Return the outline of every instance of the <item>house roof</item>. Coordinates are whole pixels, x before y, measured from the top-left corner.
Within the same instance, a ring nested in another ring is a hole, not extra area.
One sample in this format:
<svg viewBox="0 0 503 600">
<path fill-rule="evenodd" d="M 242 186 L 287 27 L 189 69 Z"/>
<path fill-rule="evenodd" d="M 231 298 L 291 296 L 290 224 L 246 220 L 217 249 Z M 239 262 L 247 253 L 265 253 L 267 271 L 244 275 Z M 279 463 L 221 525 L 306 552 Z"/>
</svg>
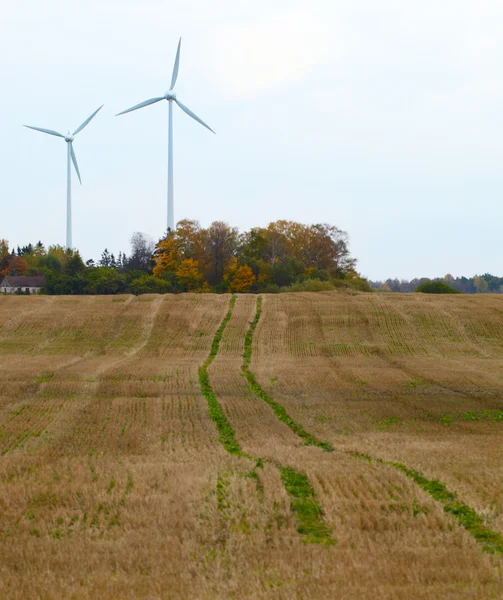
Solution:
<svg viewBox="0 0 503 600">
<path fill-rule="evenodd" d="M 0 284 L 0 287 L 43 287 L 45 283 L 45 280 L 43 276 L 6 276 Z"/>
</svg>

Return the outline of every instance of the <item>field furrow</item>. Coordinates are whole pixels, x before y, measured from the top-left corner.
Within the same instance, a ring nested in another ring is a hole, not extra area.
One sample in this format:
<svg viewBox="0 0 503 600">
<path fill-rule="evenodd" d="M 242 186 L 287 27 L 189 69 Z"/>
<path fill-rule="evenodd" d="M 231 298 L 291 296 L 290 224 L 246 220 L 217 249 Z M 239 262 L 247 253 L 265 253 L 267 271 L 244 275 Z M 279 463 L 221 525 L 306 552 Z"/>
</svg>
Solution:
<svg viewBox="0 0 503 600">
<path fill-rule="evenodd" d="M 280 297 L 270 304 L 268 296 L 263 321 L 258 330 L 257 358 L 252 368 L 265 391 L 279 401 L 300 425 L 317 436 L 340 448 L 353 449 L 394 462 L 401 462 L 447 484 L 450 489 L 454 489 L 484 518 L 487 525 L 503 533 L 501 445 L 493 443 L 501 429 L 499 420 L 502 409 L 501 382 L 497 378 L 499 362 L 493 355 L 462 360 L 457 353 L 457 341 L 452 342 L 454 359 L 437 360 L 420 356 L 408 357 L 405 349 L 398 358 L 382 349 L 380 355 L 366 359 L 328 359 L 320 346 L 318 358 L 300 363 L 288 348 L 273 356 L 261 341 L 271 335 L 263 330 L 277 329 L 276 303 L 282 315 L 295 309 Z M 324 319 L 326 313 L 337 308 L 344 312 L 350 299 L 337 297 L 327 306 L 326 295 L 312 309 Z M 332 338 L 348 337 L 348 320 L 344 324 L 339 319 L 341 331 L 332 330 Z M 417 336 L 417 324 L 413 324 L 409 337 Z M 488 312 L 496 322 L 500 313 L 496 310 Z M 282 317 L 286 327 L 295 327 L 295 319 L 290 323 Z M 408 312 L 413 312 L 408 298 L 404 301 Z M 470 444 L 471 453 L 463 451 L 465 445 Z M 362 319 L 364 330 L 370 321 Z"/>
<path fill-rule="evenodd" d="M 430 556 L 436 556 L 439 561 L 449 560 L 456 556 L 456 562 L 468 553 L 483 571 L 485 561 L 477 546 L 465 531 L 458 529 L 449 537 L 445 534 L 452 529 L 451 521 L 425 491 L 407 482 L 405 477 L 386 465 L 375 467 L 366 461 L 341 453 L 327 453 L 315 447 L 304 447 L 294 440 L 292 428 L 288 445 L 278 433 L 286 426 L 278 420 L 270 406 L 244 384 L 240 394 L 236 393 L 239 382 L 236 378 L 230 379 L 232 372 L 238 370 L 230 368 L 230 357 L 217 356 L 210 369 L 212 386 L 229 419 L 230 424 L 236 429 L 236 437 L 245 452 L 254 456 L 258 455 L 296 469 L 302 468 L 309 477 L 339 544 L 344 545 L 351 543 L 355 559 L 361 551 L 362 562 L 370 544 L 375 547 L 382 544 L 389 548 L 390 542 L 398 533 L 410 556 L 417 552 L 422 555 L 426 546 Z M 244 309 L 230 320 L 230 331 L 241 329 L 239 323 L 244 317 L 249 320 L 249 311 Z M 421 512 L 425 514 L 435 513 L 435 519 L 419 523 L 417 519 Z M 397 562 L 404 555 L 399 542 L 395 540 Z M 370 521 L 362 520 L 360 510 L 369 516 Z M 355 502 L 359 509 L 355 520 Z M 236 391 L 229 395 L 229 388 Z M 221 341 L 225 342 L 225 330 Z M 253 405 L 253 412 L 247 407 Z M 439 528 L 443 533 L 439 538 Z M 398 503 L 390 502 L 390 498 Z"/>
<path fill-rule="evenodd" d="M 503 424 L 503 299 L 499 297 L 435 297 L 324 292 L 256 296 L 197 294 L 96 297 L 0 297 L 0 591 L 0 598 L 21 599 L 45 595 L 49 598 L 264 598 L 460 599 L 483 600 L 502 596 L 503 470 L 501 439 Z"/>
</svg>

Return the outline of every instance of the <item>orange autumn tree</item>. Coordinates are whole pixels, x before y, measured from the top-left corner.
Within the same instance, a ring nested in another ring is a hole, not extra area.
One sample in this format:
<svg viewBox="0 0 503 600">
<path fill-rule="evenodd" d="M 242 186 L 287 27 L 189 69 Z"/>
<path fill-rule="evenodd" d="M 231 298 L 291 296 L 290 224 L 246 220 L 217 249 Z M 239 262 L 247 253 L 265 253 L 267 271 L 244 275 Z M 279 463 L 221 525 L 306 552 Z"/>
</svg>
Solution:
<svg viewBox="0 0 503 600">
<path fill-rule="evenodd" d="M 180 260 L 174 236 L 169 235 L 157 243 L 154 259 L 155 264 L 153 268 L 153 275 L 160 278 L 166 272 L 175 272 L 181 262 Z"/>
<path fill-rule="evenodd" d="M 237 268 L 232 279 L 230 283 L 230 288 L 232 292 L 239 293 L 249 293 L 252 287 L 257 279 L 254 274 L 251 268 L 246 265 L 244 265 Z"/>
<path fill-rule="evenodd" d="M 219 293 L 230 291 L 259 291 L 269 288 L 278 288 L 302 282 L 306 279 L 319 279 L 323 281 L 340 280 L 356 276 L 355 261 L 349 251 L 347 233 L 329 224 L 306 225 L 292 221 L 280 220 L 271 223 L 266 227 L 256 227 L 242 234 L 225 222 L 217 221 L 204 228 L 195 220 L 181 220 L 176 228 L 158 243 L 155 252 L 153 274 L 170 282 L 177 292 L 188 288 L 210 290 Z M 180 278 L 176 275 L 184 262 Z M 194 277 L 196 267 L 201 276 Z"/>
<path fill-rule="evenodd" d="M 8 276 L 12 274 L 16 275 L 16 276 L 25 274 L 28 268 L 26 261 L 21 257 L 17 256 L 13 256 L 8 262 L 7 267 L 3 270 L 1 274 L 5 276 Z"/>
<path fill-rule="evenodd" d="M 252 270 L 248 265 L 238 265 L 236 257 L 232 257 L 226 270 L 223 277 L 223 280 L 228 283 L 229 289 L 231 292 L 242 293 L 248 293 L 257 280 L 257 279 Z"/>
</svg>

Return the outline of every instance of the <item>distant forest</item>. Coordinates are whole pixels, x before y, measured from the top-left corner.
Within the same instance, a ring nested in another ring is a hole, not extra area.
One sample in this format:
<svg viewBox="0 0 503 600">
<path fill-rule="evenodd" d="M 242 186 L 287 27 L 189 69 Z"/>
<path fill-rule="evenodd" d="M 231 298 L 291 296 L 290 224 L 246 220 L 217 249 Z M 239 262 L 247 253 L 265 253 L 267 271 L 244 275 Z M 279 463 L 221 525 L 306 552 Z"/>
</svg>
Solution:
<svg viewBox="0 0 503 600">
<path fill-rule="evenodd" d="M 305 225 L 290 221 L 276 221 L 263 228 L 255 228 L 243 233 L 223 222 L 215 222 L 203 229 L 197 221 L 184 220 L 179 222 L 176 230 L 169 233 L 156 244 L 144 234 L 136 233 L 132 236 L 129 254 L 121 252 L 116 256 L 105 248 L 97 262 L 92 259 L 84 261 L 77 250 L 68 250 L 60 246 L 45 247 L 41 242 L 10 249 L 7 240 L 0 240 L 0 275 L 43 275 L 46 281 L 42 293 L 61 294 L 173 293 L 192 291 L 201 292 L 276 293 L 280 291 L 312 291 L 331 290 L 341 287 L 371 292 L 369 282 L 360 276 L 356 269 L 356 259 L 350 256 L 348 234 L 332 225 L 325 224 Z"/>
<path fill-rule="evenodd" d="M 410 280 L 388 279 L 385 281 L 368 281 L 373 290 L 385 292 L 400 292 L 405 293 L 414 292 L 418 286 L 431 281 L 440 281 L 461 293 L 469 294 L 486 293 L 503 293 L 503 277 L 499 277 L 486 273 L 482 275 L 476 275 L 472 277 L 454 277 L 448 274 L 441 278 L 436 278 L 432 279 L 426 278 L 417 278 Z"/>
</svg>

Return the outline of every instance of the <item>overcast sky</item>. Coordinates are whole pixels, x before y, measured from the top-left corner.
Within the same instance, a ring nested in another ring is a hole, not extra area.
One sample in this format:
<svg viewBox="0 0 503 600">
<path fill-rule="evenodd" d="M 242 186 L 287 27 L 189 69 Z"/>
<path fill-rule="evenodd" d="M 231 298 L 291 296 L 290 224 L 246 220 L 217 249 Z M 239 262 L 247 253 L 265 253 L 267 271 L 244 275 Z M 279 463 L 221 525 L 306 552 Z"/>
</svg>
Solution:
<svg viewBox="0 0 503 600">
<path fill-rule="evenodd" d="M 166 101 L 120 117 L 113 115 L 147 98 L 163 95 L 169 86 L 178 37 L 183 37 L 177 92 L 181 100 L 218 132 L 216 136 L 176 109 L 175 114 L 175 219 L 198 219 L 203 226 L 220 219 L 243 230 L 281 218 L 309 223 L 328 222 L 348 231 L 361 274 L 372 278 L 456 275 L 490 272 L 503 276 L 503 168 L 503 2 L 499 0 L 379 0 L 250 0 L 120 0 L 20 0 L 2 5 L 0 24 L 0 56 L 2 91 L 0 98 L 0 236 L 20 245 L 41 239 L 46 245 L 65 242 L 66 206 L 66 147 L 63 140 L 21 127 L 23 123 L 67 132 L 73 130 L 103 102 L 105 106 L 74 143 L 84 186 L 73 176 L 73 242 L 85 258 L 98 258 L 106 245 L 110 251 L 127 250 L 132 232 L 143 231 L 157 240 L 166 229 L 167 105 Z"/>
</svg>

